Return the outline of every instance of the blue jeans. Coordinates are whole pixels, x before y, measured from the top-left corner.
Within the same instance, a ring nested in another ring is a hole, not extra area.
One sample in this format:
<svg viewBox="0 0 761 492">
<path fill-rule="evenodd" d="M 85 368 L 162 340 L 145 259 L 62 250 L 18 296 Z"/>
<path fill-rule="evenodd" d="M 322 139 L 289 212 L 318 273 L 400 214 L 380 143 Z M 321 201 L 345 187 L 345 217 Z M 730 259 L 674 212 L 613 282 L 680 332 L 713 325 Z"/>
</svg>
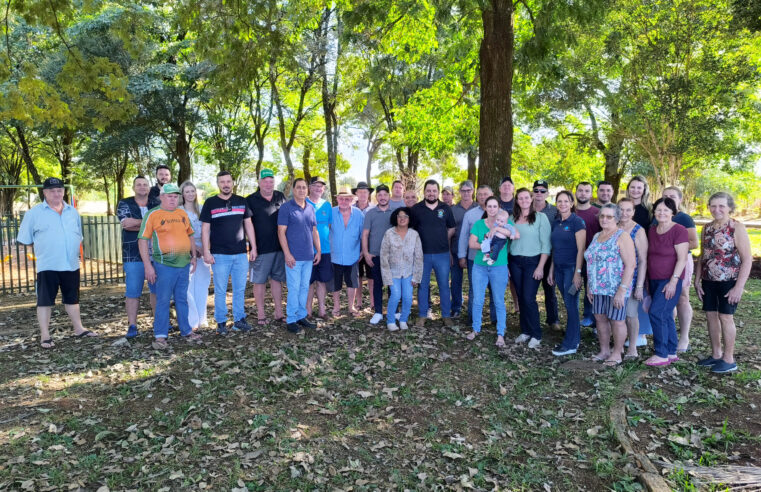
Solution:
<svg viewBox="0 0 761 492">
<path fill-rule="evenodd" d="M 167 338 L 170 326 L 169 322 L 170 300 L 174 297 L 177 319 L 181 335 L 186 336 L 191 333 L 191 328 L 188 322 L 188 307 L 187 298 L 190 264 L 180 268 L 167 266 L 154 261 L 154 267 L 156 274 L 156 294 L 157 298 L 154 322 L 154 337 L 159 338 Z"/>
<path fill-rule="evenodd" d="M 549 270 L 551 263 L 549 257 L 545 264 L 544 272 L 544 276 L 541 282 L 545 298 L 546 318 L 547 325 L 553 325 L 559 321 L 558 312 L 558 304 L 554 286 L 550 286 L 548 282 L 549 274 Z"/>
<path fill-rule="evenodd" d="M 247 254 L 242 253 L 233 255 L 227 254 L 213 254 L 215 262 L 212 266 L 214 287 L 214 315 L 216 323 L 225 323 L 227 319 L 226 293 L 229 279 L 232 279 L 232 290 L 233 294 L 232 307 L 234 322 L 245 318 L 244 298 L 248 271 L 248 261 Z"/>
<path fill-rule="evenodd" d="M 450 281 L 451 303 L 451 310 L 453 317 L 461 312 L 463 301 L 462 291 L 463 277 L 463 270 L 459 265 L 456 255 L 453 255 L 454 261 L 450 268 Z"/>
<path fill-rule="evenodd" d="M 577 348 L 580 342 L 579 297 L 581 290 L 577 291 L 574 295 L 569 294 L 568 290 L 573 284 L 573 279 L 575 272 L 575 265 L 562 266 L 556 264 L 554 268 L 554 275 L 556 284 L 561 293 L 567 313 L 567 320 L 566 331 L 562 345 L 566 348 Z"/>
<path fill-rule="evenodd" d="M 640 302 L 638 308 L 639 331 L 639 335 L 653 335 L 653 330 L 650 321 L 649 314 L 644 310 L 642 301 Z"/>
<path fill-rule="evenodd" d="M 509 268 L 511 276 L 516 288 L 520 310 L 520 325 L 521 333 L 528 335 L 540 341 L 542 337 L 538 303 L 536 299 L 540 281 L 533 278 L 533 274 L 538 266 L 540 259 L 540 255 L 532 256 L 515 256 L 509 255 Z"/>
<path fill-rule="evenodd" d="M 474 264 L 473 272 L 472 276 L 474 296 L 473 303 L 473 320 L 472 324 L 473 330 L 478 333 L 481 329 L 482 314 L 484 305 L 486 288 L 488 284 L 495 295 L 493 299 L 496 312 L 497 326 L 497 333 L 501 336 L 505 335 L 506 321 L 505 294 L 509 279 L 509 275 L 507 265 L 493 266 L 486 266 Z"/>
<path fill-rule="evenodd" d="M 584 290 L 583 303 L 583 307 L 582 318 L 589 318 L 594 321 L 594 316 L 592 303 L 588 299 L 587 295 L 588 291 L 588 287 L 587 264 L 585 259 L 582 268 L 582 277 Z"/>
<path fill-rule="evenodd" d="M 312 269 L 312 261 L 297 261 L 292 269 L 286 265 L 285 270 L 286 270 L 287 298 L 286 310 L 287 318 L 287 323 L 294 323 L 306 317 L 307 313 L 306 305 Z"/>
<path fill-rule="evenodd" d="M 443 318 L 449 318 L 451 315 L 451 304 L 449 284 L 450 258 L 450 254 L 448 252 L 437 254 L 424 254 L 423 273 L 422 280 L 418 292 L 418 297 L 419 317 L 426 318 L 429 307 L 429 299 L 431 272 L 433 270 L 435 274 L 440 296 L 441 312 Z"/>
<path fill-rule="evenodd" d="M 467 309 L 469 322 L 472 323 L 473 303 L 474 296 L 473 287 L 472 274 L 474 267 L 474 261 L 469 259 L 468 258 L 467 263 L 469 286 L 468 301 L 468 305 Z M 487 287 L 489 294 L 489 304 L 490 322 L 496 320 L 497 318 L 493 294 L 491 288 Z"/>
<path fill-rule="evenodd" d="M 654 353 L 661 358 L 666 358 L 671 354 L 676 354 L 676 350 L 678 341 L 676 326 L 674 321 L 673 312 L 678 302 L 682 288 L 682 281 L 678 282 L 676 288 L 674 295 L 671 299 L 666 300 L 665 295 L 662 291 L 670 279 L 662 280 L 648 280 L 652 301 L 648 312 L 653 333 Z"/>
<path fill-rule="evenodd" d="M 373 266 L 369 267 L 370 271 L 370 276 L 373 280 L 373 292 L 374 314 L 382 314 L 383 284 L 381 267 L 380 262 L 380 256 L 372 256 Z"/>
<path fill-rule="evenodd" d="M 413 295 L 412 276 L 404 278 L 392 278 L 393 283 L 390 287 L 390 293 L 387 310 L 387 324 L 395 323 L 395 314 L 401 298 L 402 305 L 399 322 L 407 322 L 411 310 L 413 299 Z"/>
</svg>

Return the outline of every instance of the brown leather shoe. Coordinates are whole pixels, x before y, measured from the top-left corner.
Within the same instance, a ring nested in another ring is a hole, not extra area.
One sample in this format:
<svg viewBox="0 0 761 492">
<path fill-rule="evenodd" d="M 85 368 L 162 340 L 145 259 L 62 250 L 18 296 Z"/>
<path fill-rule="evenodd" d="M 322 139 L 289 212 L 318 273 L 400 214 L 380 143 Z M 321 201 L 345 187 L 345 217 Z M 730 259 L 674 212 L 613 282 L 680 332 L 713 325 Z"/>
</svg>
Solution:
<svg viewBox="0 0 761 492">
<path fill-rule="evenodd" d="M 418 317 L 415 324 L 416 328 L 424 328 L 426 320 L 426 318 L 424 317 Z"/>
</svg>

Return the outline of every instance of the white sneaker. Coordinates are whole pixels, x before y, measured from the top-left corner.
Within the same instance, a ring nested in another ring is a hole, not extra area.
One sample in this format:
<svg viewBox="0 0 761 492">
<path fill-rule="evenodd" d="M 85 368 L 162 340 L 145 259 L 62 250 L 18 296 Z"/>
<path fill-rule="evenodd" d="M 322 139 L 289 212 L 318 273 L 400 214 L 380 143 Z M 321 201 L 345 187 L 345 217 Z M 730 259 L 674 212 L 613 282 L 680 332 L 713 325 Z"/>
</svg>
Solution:
<svg viewBox="0 0 761 492">
<path fill-rule="evenodd" d="M 399 325 L 400 329 L 403 330 L 408 330 L 408 326 L 406 322 L 400 322 Z"/>
<path fill-rule="evenodd" d="M 395 324 L 397 323 L 388 323 L 387 326 L 388 330 L 392 332 L 395 331 L 396 331 L 400 328 Z"/>
<path fill-rule="evenodd" d="M 370 324 L 375 325 L 376 325 L 383 319 L 383 315 L 379 313 L 375 313 L 370 320 Z"/>
<path fill-rule="evenodd" d="M 637 347 L 646 346 L 647 346 L 647 340 L 646 335 L 639 335 L 637 340 L 636 345 Z"/>
<path fill-rule="evenodd" d="M 532 337 L 529 341 L 528 343 L 528 347 L 532 349 L 539 347 L 541 343 L 541 340 L 536 339 Z"/>
<path fill-rule="evenodd" d="M 396 313 L 395 316 L 396 320 L 399 320 L 401 316 L 401 313 Z"/>
<path fill-rule="evenodd" d="M 518 344 L 524 343 L 530 340 L 531 338 L 529 335 L 525 334 L 521 334 L 515 339 L 515 343 Z"/>
</svg>

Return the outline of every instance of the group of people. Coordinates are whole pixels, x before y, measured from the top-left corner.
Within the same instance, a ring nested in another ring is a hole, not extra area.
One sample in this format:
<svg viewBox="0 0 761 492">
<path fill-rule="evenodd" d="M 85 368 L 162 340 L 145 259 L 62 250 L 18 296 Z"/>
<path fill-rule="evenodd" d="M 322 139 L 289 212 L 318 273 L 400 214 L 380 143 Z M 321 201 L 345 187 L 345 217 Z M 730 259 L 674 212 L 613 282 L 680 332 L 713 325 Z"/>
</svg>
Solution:
<svg viewBox="0 0 761 492">
<path fill-rule="evenodd" d="M 602 180 L 595 187 L 586 181 L 556 194 L 554 206 L 548 200 L 550 185 L 543 179 L 517 191 L 510 176 L 502 179 L 496 195 L 487 184 L 475 188 L 470 180 L 458 185 L 459 202 L 455 203 L 455 190 L 430 179 L 424 183 L 422 201 L 400 181 L 374 188 L 365 183 L 338 190 L 336 207 L 323 198 L 326 184 L 320 177 L 294 179 L 291 199 L 276 189 L 273 170 L 261 169 L 257 191 L 244 198 L 234 193 L 234 180 L 228 171 L 217 174 L 218 193 L 199 205 L 197 189 L 190 181 L 175 186 L 168 166 L 156 167 L 156 186 L 140 175 L 133 180 L 134 196 L 120 201 L 116 212 L 122 226 L 123 261 L 126 280 L 127 339 L 138 335 L 137 318 L 140 299 L 147 279 L 153 316 L 153 348 L 165 350 L 170 329 L 170 304 L 173 299 L 180 335 L 191 342 L 201 340 L 197 329 L 208 326 L 206 301 L 213 272 L 214 316 L 217 334 L 251 331 L 244 305 L 247 282 L 252 282 L 258 325 L 270 324 L 264 308 L 267 283 L 273 300 L 273 317 L 293 333 L 316 327 L 312 305 L 317 297 L 317 318 L 340 317 L 341 293 L 345 291 L 349 316 L 361 315 L 363 282 L 367 282 L 373 326 L 385 319 L 388 331 L 407 330 L 417 285 L 417 328 L 433 316 L 429 294 L 432 272 L 438 285 L 440 317 L 447 327 L 465 313 L 472 328 L 466 339 L 474 340 L 481 332 L 488 290 L 490 320 L 496 325 L 498 347 L 505 345 L 508 285 L 519 317 L 520 334 L 514 341 L 534 349 L 541 346 L 542 328 L 537 300 L 539 286 L 543 286 L 547 325 L 561 331 L 556 288 L 560 293 L 567 313 L 564 339 L 551 352 L 558 357 L 577 353 L 582 326 L 595 326 L 600 349 L 594 358 L 611 367 L 638 357 L 637 346 L 647 342 L 642 335 L 652 332 L 654 353 L 644 364 L 665 367 L 689 349 L 691 250 L 701 246 L 693 283 L 707 315 L 713 353 L 698 363 L 721 373 L 738 369 L 734 359 L 734 313 L 751 269 L 749 236 L 741 223 L 731 218 L 735 206 L 732 197 L 722 191 L 711 196 L 708 206 L 713 218 L 698 241 L 694 221 L 680 209 L 682 192 L 670 186 L 651 207 L 646 179 L 636 175 L 627 186 L 625 197 L 613 203 L 613 185 Z M 43 185 L 44 201 L 25 214 L 18 236 L 18 242 L 34 245 L 37 262 L 37 307 L 43 348 L 54 347 L 48 331 L 51 307 L 60 288 L 77 336 L 97 336 L 82 326 L 78 311 L 80 222 L 77 211 L 63 201 L 63 182 L 51 177 Z M 232 283 L 232 324 L 228 319 L 227 290 Z M 467 272 L 469 287 L 466 304 L 463 294 L 463 276 Z M 332 312 L 328 313 L 326 298 L 329 291 L 333 298 Z M 287 287 L 287 303 L 283 313 L 283 282 Z M 583 290 L 583 311 L 578 311 Z M 681 326 L 677 336 L 675 315 Z"/>
</svg>

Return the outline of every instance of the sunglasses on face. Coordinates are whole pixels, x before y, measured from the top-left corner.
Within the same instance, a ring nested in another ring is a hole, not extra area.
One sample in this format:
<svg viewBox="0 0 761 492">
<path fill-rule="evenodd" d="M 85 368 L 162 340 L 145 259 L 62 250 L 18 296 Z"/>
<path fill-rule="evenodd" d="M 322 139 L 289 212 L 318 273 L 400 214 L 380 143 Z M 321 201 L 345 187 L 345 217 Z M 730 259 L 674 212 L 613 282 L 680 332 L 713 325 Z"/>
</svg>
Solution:
<svg viewBox="0 0 761 492">
<path fill-rule="evenodd" d="M 547 190 L 545 189 L 534 189 L 533 192 L 536 193 L 541 193 L 539 194 L 547 193 Z"/>
</svg>

